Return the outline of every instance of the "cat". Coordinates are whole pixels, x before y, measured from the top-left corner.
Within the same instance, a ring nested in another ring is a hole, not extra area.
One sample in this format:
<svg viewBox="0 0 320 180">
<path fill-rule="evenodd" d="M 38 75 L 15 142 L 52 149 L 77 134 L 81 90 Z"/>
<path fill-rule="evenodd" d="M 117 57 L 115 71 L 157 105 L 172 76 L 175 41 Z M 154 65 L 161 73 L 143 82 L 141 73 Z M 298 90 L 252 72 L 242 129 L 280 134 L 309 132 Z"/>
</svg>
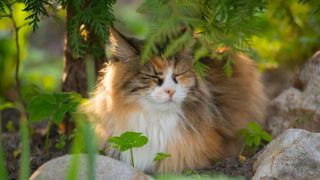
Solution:
<svg viewBox="0 0 320 180">
<path fill-rule="evenodd" d="M 252 60 L 239 53 L 232 55 L 233 65 L 233 72 L 232 77 L 228 78 L 223 69 L 225 62 L 202 57 L 201 62 L 210 68 L 203 78 L 198 76 L 193 69 L 194 60 L 191 50 L 186 49 L 167 59 L 160 55 L 154 56 L 146 64 L 141 64 L 139 58 L 141 50 L 136 44 L 130 41 L 116 30 L 111 27 L 109 40 L 112 56 L 102 71 L 94 93 L 87 103 L 80 108 L 94 125 L 100 147 L 106 149 L 108 155 L 130 164 L 130 157 L 129 152 L 120 152 L 109 147 L 107 141 L 112 136 L 118 136 L 127 131 L 141 132 L 150 139 L 144 147 L 133 149 L 135 167 L 145 172 L 154 173 L 164 172 L 177 173 L 189 169 L 199 169 L 208 167 L 212 161 L 221 159 L 238 153 L 241 146 L 241 139 L 239 139 L 239 130 L 245 127 L 248 121 L 256 121 L 263 125 L 264 121 L 265 107 L 267 101 L 259 75 Z M 153 161 L 157 152 L 170 153 L 170 157 L 158 162 Z"/>
</svg>

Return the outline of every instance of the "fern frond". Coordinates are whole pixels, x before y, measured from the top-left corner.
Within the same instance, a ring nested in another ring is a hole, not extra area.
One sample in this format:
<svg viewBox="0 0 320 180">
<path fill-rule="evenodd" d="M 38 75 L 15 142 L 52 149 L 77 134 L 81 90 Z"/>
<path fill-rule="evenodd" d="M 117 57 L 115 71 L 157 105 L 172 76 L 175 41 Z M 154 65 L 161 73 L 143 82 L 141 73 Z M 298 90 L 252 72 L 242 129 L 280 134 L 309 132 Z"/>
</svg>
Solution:
<svg viewBox="0 0 320 180">
<path fill-rule="evenodd" d="M 93 0 L 89 5 L 84 11 L 82 14 L 81 19 L 84 24 L 88 25 L 89 28 L 91 32 L 95 34 L 95 36 L 99 38 L 100 40 L 104 42 L 107 40 L 108 34 L 108 28 L 112 23 L 114 20 L 113 12 L 112 9 L 112 5 L 115 1 L 114 0 L 110 1 L 100 0 Z"/>
<path fill-rule="evenodd" d="M 83 56 L 85 53 L 85 49 L 87 46 L 83 43 L 82 38 L 79 32 L 81 24 L 80 17 L 78 14 L 77 16 L 73 16 L 67 23 L 67 30 L 69 34 L 68 37 L 69 37 L 68 41 L 70 44 L 71 50 L 72 48 L 73 56 L 76 58 L 83 57 Z"/>
<path fill-rule="evenodd" d="M 40 16 L 48 16 L 47 9 L 46 11 L 46 6 L 49 5 L 49 0 L 25 0 L 25 4 L 26 6 L 24 10 L 31 13 L 28 17 L 25 18 L 25 20 L 29 20 L 29 24 L 32 25 L 34 32 L 38 27 L 38 23 L 40 20 Z"/>
<path fill-rule="evenodd" d="M 82 57 L 86 52 L 93 53 L 94 56 L 100 56 L 103 50 L 101 44 L 104 44 L 108 38 L 108 30 L 114 20 L 114 14 L 113 16 L 112 6 L 115 2 L 115 0 L 93 0 L 89 1 L 79 0 L 67 0 L 69 1 L 60 0 L 61 3 L 64 3 L 71 8 L 75 15 L 71 19 L 68 23 L 68 31 L 70 34 L 70 39 L 69 39 L 72 50 L 75 57 Z M 93 35 L 95 40 L 96 45 L 90 44 L 81 37 L 79 29 L 82 24 L 89 32 L 89 37 Z"/>
<path fill-rule="evenodd" d="M 164 53 L 164 57 L 169 57 L 173 55 L 181 49 L 185 47 L 187 47 L 191 44 L 192 40 L 192 33 L 189 31 L 187 31 L 179 37 L 175 39 L 174 38 L 166 48 Z"/>
<path fill-rule="evenodd" d="M 196 60 L 194 65 L 196 72 L 203 73 L 201 69 L 206 67 L 198 60 L 205 56 L 216 57 L 222 56 L 210 49 L 220 47 L 228 47 L 232 52 L 237 51 L 249 51 L 251 43 L 250 38 L 260 30 L 256 28 L 255 21 L 265 8 L 266 4 L 265 0 L 214 0 L 202 0 L 196 1 L 188 0 L 168 1 L 146 0 L 139 9 L 139 12 L 147 14 L 150 18 L 152 28 L 148 33 L 145 47 L 142 56 L 142 61 L 146 61 L 151 56 L 157 52 L 155 44 L 160 44 L 164 40 L 169 43 L 163 55 L 168 56 L 173 54 L 190 43 L 190 39 L 194 39 L 199 43 L 194 43 L 195 55 Z M 198 34 L 195 36 L 188 36 L 181 31 L 181 27 L 185 29 L 190 29 L 191 34 Z M 230 62 L 225 66 L 230 76 Z"/>
</svg>

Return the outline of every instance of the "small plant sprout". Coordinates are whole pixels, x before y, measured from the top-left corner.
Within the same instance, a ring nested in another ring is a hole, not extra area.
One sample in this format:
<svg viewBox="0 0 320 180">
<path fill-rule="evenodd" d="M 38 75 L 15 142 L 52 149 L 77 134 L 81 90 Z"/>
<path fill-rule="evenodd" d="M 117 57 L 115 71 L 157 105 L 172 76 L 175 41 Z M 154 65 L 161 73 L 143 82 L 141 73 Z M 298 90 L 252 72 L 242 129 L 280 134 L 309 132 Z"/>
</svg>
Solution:
<svg viewBox="0 0 320 180">
<path fill-rule="evenodd" d="M 134 163 L 133 150 L 131 149 L 136 148 L 138 148 L 143 146 L 148 143 L 148 138 L 145 136 L 140 132 L 125 132 L 119 136 L 115 136 L 111 137 L 108 141 L 111 145 L 112 147 L 117 149 L 121 151 L 122 152 L 129 150 L 130 150 L 131 165 L 134 167 L 135 167 Z"/>
<path fill-rule="evenodd" d="M 66 145 L 66 143 L 68 139 L 68 138 L 65 134 L 61 134 L 58 138 L 58 139 L 55 145 L 55 148 L 59 149 L 63 149 Z"/>
<path fill-rule="evenodd" d="M 154 162 L 158 162 L 162 161 L 167 158 L 171 156 L 170 154 L 162 153 L 163 152 L 158 152 L 153 160 Z M 164 169 L 164 163 L 161 164 L 162 169 Z"/>
<path fill-rule="evenodd" d="M 165 159 L 166 158 L 170 157 L 172 155 L 160 152 L 158 152 L 155 157 L 153 161 L 161 161 Z"/>
<path fill-rule="evenodd" d="M 269 142 L 272 140 L 272 136 L 270 134 L 263 130 L 263 128 L 258 123 L 254 122 L 250 122 L 247 124 L 247 128 L 239 130 L 241 135 L 242 133 L 243 137 L 244 144 L 240 152 L 240 154 L 241 156 L 243 152 L 246 147 L 247 147 L 255 152 L 257 148 L 265 145 L 263 142 Z"/>
</svg>

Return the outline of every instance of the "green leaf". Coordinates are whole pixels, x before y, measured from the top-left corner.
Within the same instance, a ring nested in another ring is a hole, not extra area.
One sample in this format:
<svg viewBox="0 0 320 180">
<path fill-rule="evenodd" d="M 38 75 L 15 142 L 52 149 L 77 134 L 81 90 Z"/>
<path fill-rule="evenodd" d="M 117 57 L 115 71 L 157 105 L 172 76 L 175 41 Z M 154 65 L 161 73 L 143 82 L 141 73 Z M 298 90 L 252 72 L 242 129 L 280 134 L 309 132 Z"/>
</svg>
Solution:
<svg viewBox="0 0 320 180">
<path fill-rule="evenodd" d="M 272 140 L 272 136 L 263 130 L 263 128 L 256 122 L 250 122 L 247 124 L 247 128 L 243 129 L 240 130 L 239 133 L 244 136 L 243 137 L 244 142 L 245 146 L 251 148 L 254 152 L 256 149 L 256 148 L 262 145 L 261 140 L 263 140 L 269 142 Z"/>
<path fill-rule="evenodd" d="M 254 137 L 249 137 L 251 138 L 246 138 L 245 143 L 247 146 L 252 147 L 253 147 L 254 139 Z"/>
<path fill-rule="evenodd" d="M 254 132 L 258 133 L 262 131 L 263 131 L 261 125 L 260 125 L 256 122 L 249 122 L 247 126 L 248 126 L 248 129 L 252 130 Z"/>
<path fill-rule="evenodd" d="M 259 146 L 261 142 L 261 138 L 258 136 L 256 136 L 252 139 L 254 139 L 253 142 L 254 140 L 254 144 L 257 148 Z"/>
<path fill-rule="evenodd" d="M 160 161 L 171 156 L 170 154 L 166 154 L 166 153 L 159 152 L 159 154 L 158 152 L 153 160 L 154 161 Z"/>
<path fill-rule="evenodd" d="M 47 94 L 42 94 L 34 97 L 33 97 L 31 101 L 27 107 L 27 112 L 29 113 L 30 117 L 30 122 L 35 122 L 43 120 L 46 118 L 50 117 L 52 115 L 56 108 L 56 100 L 54 96 Z"/>
<path fill-rule="evenodd" d="M 27 107 L 27 111 L 29 112 L 30 116 L 30 122 L 35 122 L 43 120 L 47 118 L 52 118 L 52 121 L 57 124 L 61 123 L 66 112 L 74 112 L 80 103 L 84 101 L 84 100 L 79 94 L 71 92 L 66 93 L 62 92 L 58 92 L 60 93 L 46 94 L 42 94 L 34 96 L 31 100 Z"/>
<path fill-rule="evenodd" d="M 78 106 L 83 100 L 83 99 L 80 94 L 71 92 L 67 92 L 69 93 L 54 93 L 53 95 L 55 98 L 57 103 L 56 105 L 56 109 L 53 115 L 53 122 L 57 123 L 55 124 L 60 124 L 64 117 L 65 113 L 70 112 L 74 112 Z"/>
<path fill-rule="evenodd" d="M 268 142 L 270 142 L 272 139 L 272 137 L 269 133 L 265 132 L 261 132 L 260 136 L 261 138 L 262 139 Z"/>
<path fill-rule="evenodd" d="M 55 111 L 53 115 L 52 120 L 55 124 L 60 124 L 62 121 L 64 117 L 66 112 L 68 112 L 69 109 L 65 106 L 61 106 L 63 107 L 60 107 Z"/>
<path fill-rule="evenodd" d="M 63 134 L 59 136 L 58 141 L 55 145 L 55 148 L 60 149 L 64 148 L 66 144 L 67 136 Z"/>
<path fill-rule="evenodd" d="M 35 98 L 35 96 L 40 94 L 40 90 L 39 87 L 33 84 L 34 85 L 31 85 L 27 86 L 22 89 L 22 93 L 23 97 L 27 103 L 28 102 L 31 101 L 34 96 Z"/>
<path fill-rule="evenodd" d="M 120 137 L 116 136 L 110 138 L 108 141 L 112 146 L 114 148 L 116 148 L 123 152 L 124 151 L 125 151 L 132 148 L 136 148 L 144 146 L 148 142 L 148 138 L 145 136 L 143 136 L 141 132 L 126 132 L 122 134 L 121 133 Z"/>
</svg>

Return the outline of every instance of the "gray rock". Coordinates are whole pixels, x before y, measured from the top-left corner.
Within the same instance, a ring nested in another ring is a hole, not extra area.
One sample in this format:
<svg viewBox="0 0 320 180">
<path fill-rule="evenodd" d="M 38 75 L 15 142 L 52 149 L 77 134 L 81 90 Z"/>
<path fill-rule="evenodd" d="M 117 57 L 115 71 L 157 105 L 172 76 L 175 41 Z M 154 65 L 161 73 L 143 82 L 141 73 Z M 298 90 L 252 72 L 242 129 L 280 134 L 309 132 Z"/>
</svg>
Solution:
<svg viewBox="0 0 320 180">
<path fill-rule="evenodd" d="M 320 51 L 318 51 L 306 64 L 300 72 L 296 79 L 288 89 L 284 91 L 277 97 L 271 101 L 268 111 L 269 111 L 268 115 L 267 128 L 271 133 L 275 137 L 282 133 L 287 129 L 292 128 L 299 128 L 308 130 L 312 132 L 320 132 Z"/>
<path fill-rule="evenodd" d="M 83 154 L 78 155 L 66 155 L 49 161 L 37 169 L 32 175 L 29 180 L 61 180 L 66 179 L 70 169 L 70 163 L 73 158 L 78 158 L 79 165 L 78 174 L 77 180 L 87 180 L 88 178 L 87 171 L 88 173 L 87 164 L 87 155 Z M 127 180 L 127 179 L 142 180 L 153 179 L 145 174 L 144 173 L 133 168 L 128 165 L 116 160 L 109 157 L 100 155 L 95 155 L 95 180 Z"/>
<path fill-rule="evenodd" d="M 305 130 L 299 129 L 289 129 L 270 143 L 265 148 L 259 156 L 258 154 L 257 160 L 253 167 L 255 173 L 252 179 L 255 180 L 265 179 L 294 180 L 313 180 L 320 179 L 320 133 L 311 133 Z"/>
</svg>

